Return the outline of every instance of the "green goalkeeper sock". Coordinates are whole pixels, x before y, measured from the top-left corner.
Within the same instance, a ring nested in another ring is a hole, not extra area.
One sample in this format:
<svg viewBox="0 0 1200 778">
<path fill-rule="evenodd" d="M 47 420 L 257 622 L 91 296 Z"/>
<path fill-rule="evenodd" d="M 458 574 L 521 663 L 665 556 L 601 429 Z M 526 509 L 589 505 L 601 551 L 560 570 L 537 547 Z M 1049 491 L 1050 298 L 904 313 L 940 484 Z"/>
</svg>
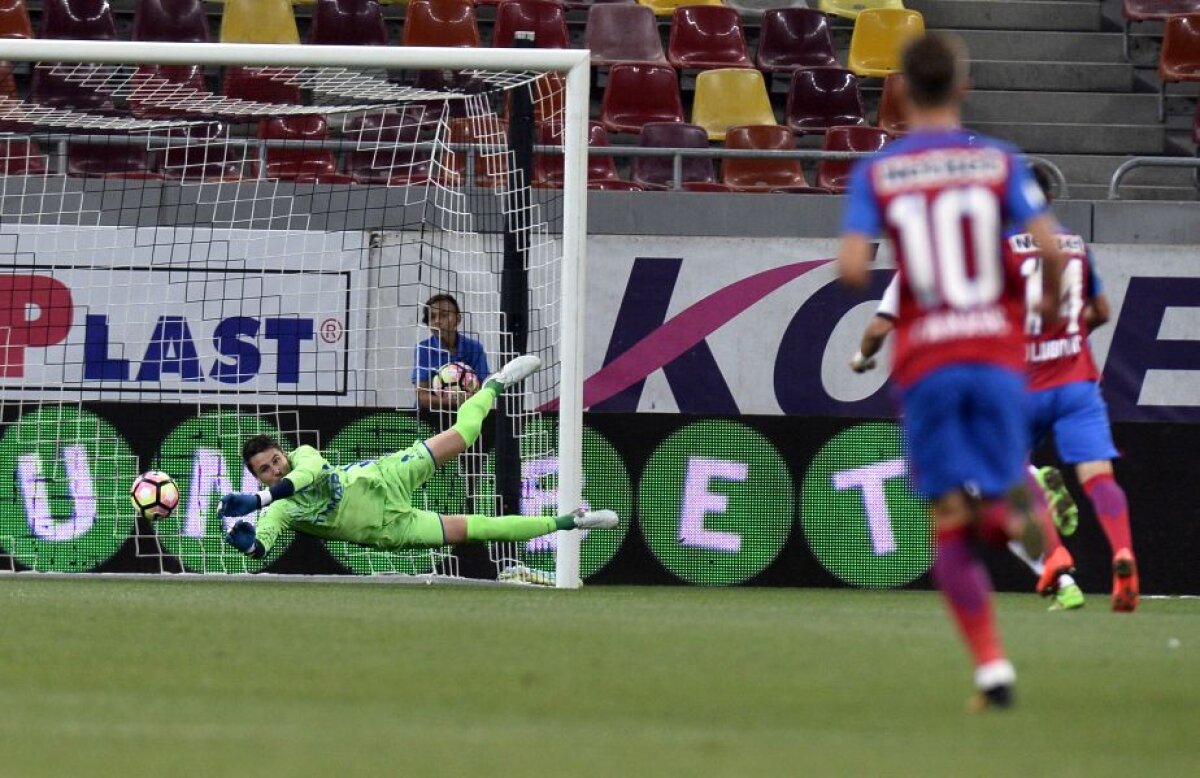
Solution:
<svg viewBox="0 0 1200 778">
<path fill-rule="evenodd" d="M 512 515 L 508 516 L 493 517 L 475 514 L 466 516 L 467 528 L 467 540 L 471 542 L 492 541 L 522 541 L 548 534 L 558 529 L 573 527 L 573 522 L 567 527 L 562 526 L 562 519 L 574 519 L 570 516 L 556 518 Z"/>
<path fill-rule="evenodd" d="M 499 382 L 489 382 L 481 389 L 461 404 L 457 413 L 456 422 L 452 428 L 462 436 L 468 449 L 477 440 L 481 433 L 482 425 L 495 403 L 498 393 L 494 385 Z"/>
</svg>

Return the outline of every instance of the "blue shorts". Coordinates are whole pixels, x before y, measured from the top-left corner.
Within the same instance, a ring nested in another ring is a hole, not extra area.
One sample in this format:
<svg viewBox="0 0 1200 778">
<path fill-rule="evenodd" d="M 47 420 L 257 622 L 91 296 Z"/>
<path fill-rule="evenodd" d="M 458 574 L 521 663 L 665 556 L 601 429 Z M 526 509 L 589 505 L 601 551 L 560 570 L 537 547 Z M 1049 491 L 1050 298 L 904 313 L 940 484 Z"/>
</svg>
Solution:
<svg viewBox="0 0 1200 778">
<path fill-rule="evenodd" d="M 1106 406 L 1096 381 L 1080 381 L 1030 393 L 1032 436 L 1035 444 L 1042 442 L 1052 431 L 1060 459 L 1067 464 L 1110 460 L 1118 456 L 1112 437 Z"/>
<path fill-rule="evenodd" d="M 931 373 L 908 388 L 902 395 L 904 436 L 911 476 L 919 494 L 928 499 L 941 497 L 957 489 L 965 489 L 987 499 L 1003 496 L 1010 488 L 1022 481 L 1029 447 L 1028 394 L 1024 376 L 1016 371 L 987 364 L 970 364 L 947 367 Z"/>
</svg>

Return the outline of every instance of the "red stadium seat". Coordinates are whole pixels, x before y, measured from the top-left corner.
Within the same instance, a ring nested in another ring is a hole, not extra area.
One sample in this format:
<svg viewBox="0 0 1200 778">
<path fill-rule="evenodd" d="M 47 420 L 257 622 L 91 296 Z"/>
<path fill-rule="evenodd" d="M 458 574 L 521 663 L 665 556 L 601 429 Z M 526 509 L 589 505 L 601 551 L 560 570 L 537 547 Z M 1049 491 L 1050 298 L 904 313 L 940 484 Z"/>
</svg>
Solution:
<svg viewBox="0 0 1200 778">
<path fill-rule="evenodd" d="M 709 149 L 707 130 L 696 125 L 671 122 L 657 122 L 644 125 L 640 137 L 640 147 L 683 148 Z M 674 163 L 672 157 L 640 157 L 634 157 L 631 179 L 646 190 L 666 190 L 672 187 L 674 180 Z M 699 157 L 683 157 L 681 163 L 681 183 L 686 189 L 689 185 L 710 184 L 717 187 L 714 191 L 728 191 L 728 187 L 717 182 L 715 166 L 711 158 Z"/>
<path fill-rule="evenodd" d="M 1165 120 L 1166 86 L 1168 82 L 1191 81 L 1200 81 L 1200 13 L 1170 16 L 1165 23 L 1163 40 L 1158 67 L 1160 81 L 1159 104 L 1159 121 Z"/>
<path fill-rule="evenodd" d="M 849 151 L 870 152 L 879 151 L 891 138 L 885 131 L 877 128 L 861 126 L 831 127 L 826 133 L 823 146 L 824 151 Z M 853 160 L 822 160 L 818 167 L 817 186 L 838 193 L 844 193 L 847 188 Z"/>
<path fill-rule="evenodd" d="M 115 22 L 107 0 L 47 0 L 43 3 L 39 38 L 94 40 L 116 40 Z M 102 113 L 114 113 L 115 109 L 111 95 L 92 86 L 84 86 L 75 78 L 49 72 L 52 65 L 40 64 L 34 67 L 30 90 L 31 101 L 50 107 Z M 82 64 L 81 69 L 90 67 Z"/>
<path fill-rule="evenodd" d="M 405 46 L 429 46 L 480 47 L 480 34 L 474 9 L 469 0 L 414 0 L 407 6 L 402 40 Z"/>
<path fill-rule="evenodd" d="M 381 8 L 375 0 L 317 0 L 313 13 L 308 39 L 309 43 L 321 45 L 362 45 L 383 46 L 388 44 L 388 36 Z"/>
<path fill-rule="evenodd" d="M 721 6 L 684 6 L 674 9 L 667 53 L 668 61 L 677 68 L 706 69 L 710 68 L 753 67 L 748 51 L 743 29 L 736 9 Z"/>
<path fill-rule="evenodd" d="M 229 126 L 218 122 L 210 122 L 172 131 L 166 147 L 161 153 L 160 170 L 167 179 L 193 181 L 222 181 L 229 182 L 239 180 L 246 152 L 243 147 L 229 145 L 225 141 L 229 136 Z"/>
<path fill-rule="evenodd" d="M 857 76 L 848 70 L 840 68 L 820 67 L 800 69 L 793 72 L 788 96 L 785 122 L 795 133 L 824 133 L 830 126 L 865 125 L 864 106 Z"/>
<path fill-rule="evenodd" d="M 298 148 L 267 148 L 264 178 L 310 183 L 344 184 L 353 182 L 349 174 L 338 173 L 335 154 L 329 150 Z M 328 126 L 324 115 L 304 115 L 262 120 L 259 124 L 259 138 L 265 140 L 322 141 L 328 139 Z M 253 168 L 258 174 L 258 163 L 254 162 Z"/>
<path fill-rule="evenodd" d="M 138 41 L 181 42 L 208 42 L 210 38 L 210 31 L 203 0 L 138 0 L 135 12 L 132 39 Z"/>
<path fill-rule="evenodd" d="M 722 163 L 722 181 L 737 192 L 764 192 L 784 190 L 822 192 L 809 186 L 799 159 L 761 159 L 727 158 Z M 732 149 L 775 150 L 794 150 L 796 146 L 795 138 L 788 128 L 778 125 L 756 125 L 730 128 L 726 133 L 725 148 Z"/>
<path fill-rule="evenodd" d="M 450 122 L 449 140 L 451 144 L 471 145 L 475 149 L 472 167 L 474 176 L 468 183 L 477 187 L 492 188 L 502 185 L 507 180 L 509 155 L 507 148 L 508 124 L 495 115 L 487 115 L 454 119 Z M 442 157 L 440 174 L 448 176 L 446 184 L 450 186 L 461 186 L 468 173 L 468 154 L 456 151 L 446 151 Z"/>
<path fill-rule="evenodd" d="M 530 31 L 534 33 L 535 48 L 570 48 L 564 8 L 560 3 L 549 0 L 503 0 L 497 8 L 493 29 L 493 37 L 492 46 L 497 47 L 512 47 L 515 34 L 519 31 Z"/>
<path fill-rule="evenodd" d="M 0 0 L 0 38 L 28 39 L 33 37 L 33 33 L 29 15 L 26 5 L 25 0 Z"/>
<path fill-rule="evenodd" d="M 356 150 L 346 153 L 345 170 L 356 183 L 385 184 L 395 185 L 422 184 L 428 180 L 430 172 L 430 153 L 426 150 L 398 148 L 397 144 L 412 143 L 419 139 L 423 124 L 421 107 L 415 105 L 400 112 L 389 111 L 368 113 L 354 119 L 343 130 L 345 137 L 357 144 Z"/>
<path fill-rule="evenodd" d="M 757 67 L 767 73 L 786 72 L 808 67 L 834 67 L 839 66 L 826 16 L 818 11 L 802 7 L 766 9 L 762 17 L 757 56 Z"/>
<path fill-rule="evenodd" d="M 631 63 L 615 64 L 611 69 L 602 102 L 600 119 L 606 129 L 613 132 L 639 133 L 643 125 L 650 122 L 684 122 L 684 116 L 677 76 L 674 69 L 666 65 Z"/>
<path fill-rule="evenodd" d="M 588 189 L 637 191 L 642 188 L 636 184 L 620 179 L 613 157 L 589 155 L 586 176 Z M 536 154 L 534 160 L 534 186 L 550 188 L 561 188 L 563 184 L 564 166 L 562 154 Z M 553 146 L 562 144 L 562 125 L 546 123 L 538 127 L 538 144 Z M 589 122 L 588 147 L 609 147 L 607 132 L 599 122 Z"/>
<path fill-rule="evenodd" d="M 611 65 L 618 62 L 644 62 L 656 64 L 667 64 L 653 11 L 647 7 L 635 4 L 609 4 L 593 5 L 588 12 L 584 46 L 591 51 L 592 64 L 600 66 Z"/>
<path fill-rule="evenodd" d="M 1130 42 L 1132 23 L 1152 21 L 1165 21 L 1169 15 L 1200 12 L 1200 0 L 1123 0 L 1122 7 L 1122 14 L 1124 18 L 1124 34 L 1123 45 L 1126 59 L 1130 59 Z"/>
<path fill-rule="evenodd" d="M 903 74 L 891 74 L 885 79 L 878 107 L 877 126 L 893 135 L 907 132 L 908 122 L 904 107 L 901 91 Z"/>
</svg>

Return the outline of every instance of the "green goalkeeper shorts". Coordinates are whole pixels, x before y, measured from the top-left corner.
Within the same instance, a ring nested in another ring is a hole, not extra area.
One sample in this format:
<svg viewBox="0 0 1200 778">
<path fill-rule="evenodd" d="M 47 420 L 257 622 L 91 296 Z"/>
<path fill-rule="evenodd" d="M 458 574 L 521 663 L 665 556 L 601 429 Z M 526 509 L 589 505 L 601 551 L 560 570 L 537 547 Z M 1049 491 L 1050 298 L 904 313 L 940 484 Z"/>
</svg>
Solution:
<svg viewBox="0 0 1200 778">
<path fill-rule="evenodd" d="M 413 548 L 436 547 L 446 545 L 440 514 L 412 507 L 412 497 L 436 471 L 436 462 L 423 440 L 405 450 L 380 458 L 376 463 L 385 494 L 383 520 L 376 543 L 379 548 L 392 551 Z"/>
</svg>

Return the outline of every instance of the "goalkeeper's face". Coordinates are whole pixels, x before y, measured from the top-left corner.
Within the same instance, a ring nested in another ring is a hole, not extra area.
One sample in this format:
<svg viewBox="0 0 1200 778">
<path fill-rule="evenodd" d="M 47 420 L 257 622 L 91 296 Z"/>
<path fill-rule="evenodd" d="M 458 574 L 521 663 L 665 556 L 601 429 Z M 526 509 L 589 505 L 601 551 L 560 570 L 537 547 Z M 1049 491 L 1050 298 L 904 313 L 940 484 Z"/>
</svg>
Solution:
<svg viewBox="0 0 1200 778">
<path fill-rule="evenodd" d="M 259 481 L 267 487 L 272 487 L 279 483 L 291 470 L 290 462 L 285 454 L 277 448 L 271 448 L 253 455 L 249 461 L 251 471 L 257 477 Z"/>
</svg>

